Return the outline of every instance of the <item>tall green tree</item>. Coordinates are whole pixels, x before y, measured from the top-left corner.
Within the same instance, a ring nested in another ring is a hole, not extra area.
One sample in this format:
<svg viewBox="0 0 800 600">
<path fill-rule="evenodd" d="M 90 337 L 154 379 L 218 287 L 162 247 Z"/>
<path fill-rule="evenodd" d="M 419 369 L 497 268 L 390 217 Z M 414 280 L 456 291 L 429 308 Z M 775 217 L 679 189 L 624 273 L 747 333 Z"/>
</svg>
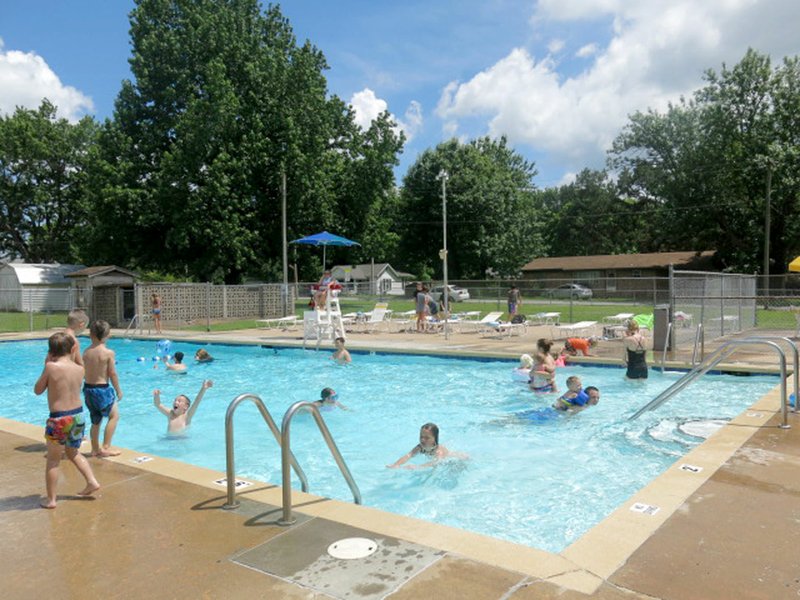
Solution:
<svg viewBox="0 0 800 600">
<path fill-rule="evenodd" d="M 525 263 L 544 249 L 541 230 L 543 222 L 536 215 L 532 178 L 536 175 L 535 166 L 508 147 L 505 137 L 495 141 L 487 137 L 464 144 L 453 139 L 423 153 L 406 174 L 401 194 L 399 228 L 401 232 L 400 254 L 407 268 L 420 275 L 442 276 L 442 262 L 438 255 L 443 243 L 442 173 L 447 173 L 446 186 L 448 238 L 448 265 L 450 277 L 464 279 L 482 279 L 489 273 L 513 277 Z"/>
<path fill-rule="evenodd" d="M 93 202 L 114 217 L 87 245 L 87 255 L 129 258 L 130 265 L 186 274 L 197 279 L 236 282 L 248 275 L 272 278 L 280 274 L 282 178 L 287 177 L 288 239 L 328 228 L 357 240 L 365 231 L 371 204 L 393 186 L 392 168 L 403 139 L 379 124 L 365 134 L 355 125 L 352 112 L 338 97 L 328 97 L 324 55 L 310 43 L 298 45 L 288 22 L 274 5 L 262 12 L 257 0 L 138 0 L 131 14 L 132 80 L 124 82 L 116 102 L 114 119 L 106 124 L 101 141 L 101 157 Z M 306 272 L 315 260 L 307 257 Z"/>
<path fill-rule="evenodd" d="M 766 201 L 769 188 L 772 221 L 770 229 L 772 272 L 781 272 L 797 243 L 793 234 L 798 230 L 793 218 L 797 208 L 799 186 L 795 175 L 798 162 L 797 108 L 800 101 L 800 76 L 797 59 L 786 59 L 781 67 L 773 69 L 767 57 L 750 49 L 738 64 L 731 68 L 724 65 L 720 73 L 710 70 L 705 74 L 706 84 L 690 101 L 683 100 L 663 114 L 652 111 L 633 115 L 629 124 L 615 141 L 609 163 L 620 172 L 620 184 L 624 192 L 639 200 L 648 200 L 654 204 L 653 220 L 662 236 L 654 239 L 658 249 L 716 249 L 723 266 L 746 272 L 760 271 L 763 265 Z"/>
<path fill-rule="evenodd" d="M 45 99 L 37 110 L 18 108 L 12 115 L 0 116 L 0 253 L 29 262 L 74 262 L 76 258 L 76 243 L 84 235 L 87 215 L 84 193 L 88 166 L 92 160 L 98 127 L 92 118 L 86 117 L 74 124 L 57 117 L 57 108 Z"/>
</svg>

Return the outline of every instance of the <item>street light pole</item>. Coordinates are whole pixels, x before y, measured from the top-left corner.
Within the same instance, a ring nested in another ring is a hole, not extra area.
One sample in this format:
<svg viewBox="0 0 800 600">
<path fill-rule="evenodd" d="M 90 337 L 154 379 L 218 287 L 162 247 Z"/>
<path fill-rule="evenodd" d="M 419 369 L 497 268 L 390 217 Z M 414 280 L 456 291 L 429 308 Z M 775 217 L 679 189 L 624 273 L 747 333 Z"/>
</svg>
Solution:
<svg viewBox="0 0 800 600">
<path fill-rule="evenodd" d="M 288 300 L 289 296 L 288 289 L 288 254 L 287 231 L 287 203 L 286 195 L 287 189 L 285 168 L 283 168 L 281 174 L 281 193 L 282 201 L 281 205 L 282 225 L 282 265 L 283 269 L 282 302 L 282 316 L 287 316 L 289 311 L 288 308 Z"/>
<path fill-rule="evenodd" d="M 449 329 L 448 325 L 449 319 L 449 298 L 448 275 L 447 224 L 447 214 L 446 183 L 449 177 L 446 170 L 442 169 L 437 177 L 442 180 L 442 204 L 443 226 L 443 247 L 439 255 L 443 261 L 443 301 L 445 317 L 444 328 L 445 340 L 449 340 Z"/>
</svg>

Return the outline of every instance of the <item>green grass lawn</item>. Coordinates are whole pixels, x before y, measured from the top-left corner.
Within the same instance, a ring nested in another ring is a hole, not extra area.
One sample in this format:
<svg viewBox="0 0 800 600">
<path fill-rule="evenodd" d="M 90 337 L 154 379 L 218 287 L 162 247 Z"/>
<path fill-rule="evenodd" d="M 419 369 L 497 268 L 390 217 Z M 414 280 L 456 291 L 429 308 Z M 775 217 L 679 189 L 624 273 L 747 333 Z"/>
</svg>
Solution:
<svg viewBox="0 0 800 600">
<path fill-rule="evenodd" d="M 33 323 L 31 327 L 31 317 L 29 313 L 17 312 L 0 312 L 0 332 L 10 333 L 11 332 L 24 332 L 42 330 L 46 330 L 55 327 L 66 327 L 67 313 L 33 313 Z"/>
</svg>

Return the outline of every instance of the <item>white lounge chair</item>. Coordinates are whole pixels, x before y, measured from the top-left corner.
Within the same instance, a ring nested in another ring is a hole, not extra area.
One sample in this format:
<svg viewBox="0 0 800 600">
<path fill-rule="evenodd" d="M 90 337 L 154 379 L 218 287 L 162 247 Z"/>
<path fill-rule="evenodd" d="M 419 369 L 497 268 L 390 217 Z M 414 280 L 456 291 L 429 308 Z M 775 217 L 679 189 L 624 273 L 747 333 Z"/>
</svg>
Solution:
<svg viewBox="0 0 800 600">
<path fill-rule="evenodd" d="M 491 312 L 478 321 L 465 320 L 461 322 L 460 331 L 467 332 L 481 332 L 486 330 L 491 331 L 489 323 L 499 323 L 499 319 L 503 314 L 502 310 L 497 312 Z"/>
<path fill-rule="evenodd" d="M 560 312 L 542 312 L 531 315 L 529 318 L 534 324 L 543 325 L 555 325 L 559 322 L 561 314 Z"/>
<path fill-rule="evenodd" d="M 270 329 L 284 329 L 284 330 L 295 327 L 299 318 L 295 315 L 290 315 L 284 317 L 268 319 L 260 319 L 256 320 L 256 324 L 257 328 Z"/>
<path fill-rule="evenodd" d="M 565 324 L 551 327 L 551 337 L 555 339 L 573 337 L 587 337 L 593 334 L 593 328 L 597 325 L 597 321 L 583 321 L 572 324 Z"/>
<path fill-rule="evenodd" d="M 527 331 L 527 323 L 523 321 L 519 323 L 507 323 L 493 322 L 487 323 L 488 327 L 497 334 L 498 337 L 517 335 L 524 335 Z"/>
<path fill-rule="evenodd" d="M 386 321 L 389 311 L 385 308 L 376 308 L 368 313 L 370 317 L 365 321 L 354 323 L 354 331 L 371 332 L 376 331 L 379 326 Z"/>
<path fill-rule="evenodd" d="M 634 316 L 634 313 L 620 313 L 604 317 L 603 320 L 606 323 L 619 325 L 624 324 Z"/>
</svg>

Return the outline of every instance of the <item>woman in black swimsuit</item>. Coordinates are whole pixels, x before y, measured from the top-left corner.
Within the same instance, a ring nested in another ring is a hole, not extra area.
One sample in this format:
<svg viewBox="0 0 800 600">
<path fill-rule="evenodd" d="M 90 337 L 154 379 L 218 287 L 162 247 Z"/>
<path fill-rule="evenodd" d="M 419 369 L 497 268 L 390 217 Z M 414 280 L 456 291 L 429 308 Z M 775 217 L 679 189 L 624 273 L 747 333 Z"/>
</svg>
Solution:
<svg viewBox="0 0 800 600">
<path fill-rule="evenodd" d="M 625 352 L 624 360 L 627 365 L 626 377 L 630 379 L 646 379 L 648 376 L 648 367 L 646 361 L 646 353 L 645 340 L 639 329 L 639 325 L 634 320 L 630 320 L 627 327 L 626 336 L 623 341 Z"/>
</svg>

